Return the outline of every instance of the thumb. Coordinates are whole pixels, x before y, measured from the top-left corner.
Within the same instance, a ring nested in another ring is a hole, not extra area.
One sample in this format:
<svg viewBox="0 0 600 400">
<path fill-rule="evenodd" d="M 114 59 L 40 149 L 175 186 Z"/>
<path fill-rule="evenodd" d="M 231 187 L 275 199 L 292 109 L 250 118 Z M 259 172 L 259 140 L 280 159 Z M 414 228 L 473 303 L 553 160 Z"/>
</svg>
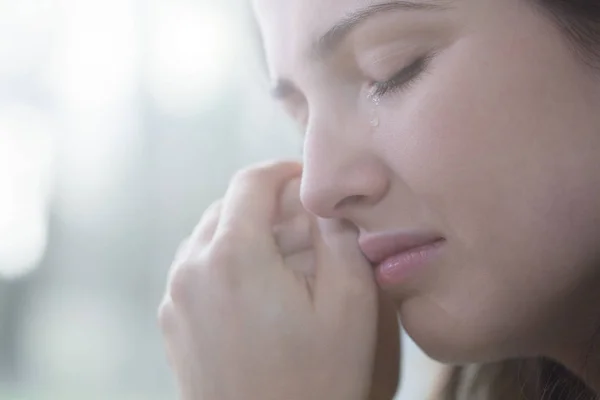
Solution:
<svg viewBox="0 0 600 400">
<path fill-rule="evenodd" d="M 321 306 L 333 307 L 332 312 L 337 313 L 343 308 L 350 307 L 368 308 L 375 313 L 377 305 L 377 290 L 372 267 L 358 247 L 358 231 L 348 223 L 337 220 L 318 219 L 317 223 L 312 226 L 316 261 L 316 280 L 314 290 L 315 302 L 328 303 Z"/>
</svg>

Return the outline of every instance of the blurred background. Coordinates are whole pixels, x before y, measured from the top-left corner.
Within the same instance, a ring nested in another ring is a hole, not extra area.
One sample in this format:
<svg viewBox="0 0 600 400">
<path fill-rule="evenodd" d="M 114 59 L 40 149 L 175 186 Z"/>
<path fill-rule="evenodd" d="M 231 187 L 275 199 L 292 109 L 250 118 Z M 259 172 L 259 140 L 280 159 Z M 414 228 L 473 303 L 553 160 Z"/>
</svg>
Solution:
<svg viewBox="0 0 600 400">
<path fill-rule="evenodd" d="M 294 127 L 270 99 L 255 40 L 251 34 L 248 4 L 241 0 L 0 0 L 0 399 L 102 399 L 131 400 L 176 399 L 175 383 L 168 369 L 156 321 L 156 310 L 163 292 L 168 267 L 178 243 L 190 232 L 204 209 L 223 193 L 231 173 L 250 163 L 269 158 L 299 156 L 301 143 Z M 406 345 L 405 381 L 400 399 L 422 399 L 435 367 L 410 341 Z"/>
</svg>

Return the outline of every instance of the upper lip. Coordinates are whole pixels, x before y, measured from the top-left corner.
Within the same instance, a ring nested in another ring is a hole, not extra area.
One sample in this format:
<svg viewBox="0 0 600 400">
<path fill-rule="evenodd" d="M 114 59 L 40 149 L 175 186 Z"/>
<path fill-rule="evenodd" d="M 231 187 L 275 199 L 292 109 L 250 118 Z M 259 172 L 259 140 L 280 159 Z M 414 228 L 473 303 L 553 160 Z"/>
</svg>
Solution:
<svg viewBox="0 0 600 400">
<path fill-rule="evenodd" d="M 428 232 L 406 231 L 392 231 L 361 235 L 359 239 L 359 247 L 367 259 L 373 264 L 378 264 L 392 256 L 444 240 L 444 238 L 438 234 Z"/>
</svg>

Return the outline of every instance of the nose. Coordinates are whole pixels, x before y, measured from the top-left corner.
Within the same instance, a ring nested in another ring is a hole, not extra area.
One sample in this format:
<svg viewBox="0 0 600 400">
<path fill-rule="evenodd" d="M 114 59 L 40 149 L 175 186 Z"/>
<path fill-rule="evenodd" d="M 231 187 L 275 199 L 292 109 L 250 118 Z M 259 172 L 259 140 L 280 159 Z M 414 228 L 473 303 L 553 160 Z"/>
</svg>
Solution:
<svg viewBox="0 0 600 400">
<path fill-rule="evenodd" d="M 349 129 L 325 130 L 310 129 L 306 132 L 304 148 L 304 167 L 301 186 L 301 200 L 305 209 L 322 218 L 343 218 L 355 222 L 356 213 L 358 209 L 377 204 L 388 192 L 390 184 L 388 168 L 378 158 L 368 140 L 368 132 L 357 132 L 357 126 Z"/>
</svg>

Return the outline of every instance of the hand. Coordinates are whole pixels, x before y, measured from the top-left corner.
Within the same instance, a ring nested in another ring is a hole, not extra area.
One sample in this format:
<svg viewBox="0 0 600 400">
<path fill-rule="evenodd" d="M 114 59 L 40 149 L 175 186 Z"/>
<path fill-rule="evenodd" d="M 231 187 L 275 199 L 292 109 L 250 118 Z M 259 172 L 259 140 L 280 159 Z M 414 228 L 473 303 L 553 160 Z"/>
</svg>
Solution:
<svg viewBox="0 0 600 400">
<path fill-rule="evenodd" d="M 236 175 L 222 203 L 207 211 L 173 266 L 165 298 L 160 309 L 160 319 L 171 363 L 176 372 L 183 399 L 188 400 L 286 399 L 365 400 L 369 394 L 376 350 L 378 296 L 371 269 L 356 247 L 356 232 L 334 225 L 317 227 L 313 220 L 308 224 L 313 246 L 314 266 L 312 275 L 289 267 L 273 231 L 278 212 L 279 195 L 286 182 L 300 174 L 301 167 L 291 162 L 251 168 Z"/>
<path fill-rule="evenodd" d="M 300 179 L 295 179 L 286 184 L 281 197 L 279 211 L 274 230 L 275 237 L 286 265 L 293 270 L 304 274 L 313 280 L 316 267 L 313 241 L 309 227 L 309 221 L 314 221 L 314 217 L 304 209 L 300 201 Z M 379 290 L 378 329 L 374 370 L 373 370 L 369 400 L 392 400 L 398 388 L 400 371 L 400 339 L 396 305 Z M 320 219 L 321 224 L 327 223 Z"/>
</svg>

